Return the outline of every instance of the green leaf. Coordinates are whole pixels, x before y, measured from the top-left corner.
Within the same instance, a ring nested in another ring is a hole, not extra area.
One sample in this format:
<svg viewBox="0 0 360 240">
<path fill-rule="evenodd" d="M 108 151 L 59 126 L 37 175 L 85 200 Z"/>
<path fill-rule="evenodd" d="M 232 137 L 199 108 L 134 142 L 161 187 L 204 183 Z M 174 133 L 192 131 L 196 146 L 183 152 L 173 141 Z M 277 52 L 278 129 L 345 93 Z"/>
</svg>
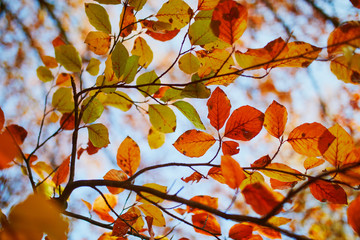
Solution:
<svg viewBox="0 0 360 240">
<path fill-rule="evenodd" d="M 148 0 L 129 0 L 129 5 L 133 7 L 135 7 L 133 8 L 137 11 L 141 10 L 147 1 Z"/>
<path fill-rule="evenodd" d="M 85 123 L 91 123 L 97 120 L 101 115 L 104 110 L 104 108 L 102 104 L 98 99 L 93 97 L 92 95 L 84 100 L 82 104 L 83 114 L 82 119 L 84 122 Z"/>
<path fill-rule="evenodd" d="M 190 8 L 188 4 L 181 0 L 170 0 L 163 4 L 161 8 L 158 12 L 156 16 L 157 17 L 159 21 L 170 23 L 175 29 L 180 29 L 189 23 L 190 20 L 193 13 L 192 9 Z"/>
<path fill-rule="evenodd" d="M 55 57 L 58 63 L 62 65 L 67 70 L 73 72 L 80 72 L 81 70 L 82 65 L 82 61 L 79 54 L 73 45 L 61 45 L 56 47 L 55 48 Z"/>
<path fill-rule="evenodd" d="M 186 86 L 183 90 L 181 94 L 182 97 L 193 98 L 201 98 L 205 99 L 209 97 L 211 93 L 210 89 L 206 88 L 206 86 L 202 83 L 194 83 L 196 84 L 191 84 Z"/>
<path fill-rule="evenodd" d="M 182 71 L 188 74 L 191 74 L 195 72 L 199 69 L 200 65 L 198 58 L 191 53 L 188 53 L 184 55 L 178 60 L 179 67 Z"/>
<path fill-rule="evenodd" d="M 137 70 L 139 66 L 138 62 L 139 60 L 139 56 L 133 55 L 128 58 L 126 65 L 121 81 L 126 83 L 130 83 L 134 80 L 137 73 Z"/>
<path fill-rule="evenodd" d="M 116 92 L 108 94 L 107 94 L 105 99 L 103 102 L 103 104 L 117 108 L 125 112 L 129 110 L 132 106 L 133 104 L 131 98 L 125 93 L 118 91 L 116 91 Z"/>
<path fill-rule="evenodd" d="M 105 8 L 100 5 L 91 3 L 85 3 L 85 11 L 91 25 L 95 27 L 95 29 L 106 33 L 111 34 L 111 24 L 109 18 L 109 16 L 105 9 Z"/>
<path fill-rule="evenodd" d="M 39 66 L 36 71 L 37 73 L 38 78 L 42 81 L 44 82 L 48 82 L 53 80 L 54 78 L 51 71 L 46 67 L 42 66 Z"/>
<path fill-rule="evenodd" d="M 93 145 L 94 146 L 98 148 L 106 147 L 110 142 L 109 141 L 109 135 L 108 130 L 103 124 L 99 123 L 95 124 L 94 124 L 87 126 L 88 130 L 89 139 Z"/>
<path fill-rule="evenodd" d="M 99 60 L 95 58 L 91 58 L 87 67 L 86 70 L 90 74 L 94 76 L 96 76 L 99 72 L 99 65 L 101 64 L 100 60 Z"/>
<path fill-rule="evenodd" d="M 160 80 L 155 72 L 156 71 L 150 71 L 152 72 L 148 72 L 144 73 L 137 78 L 136 84 L 139 85 L 155 83 L 160 83 Z M 146 96 L 151 95 L 155 93 L 159 90 L 160 86 L 158 85 L 149 85 L 147 86 L 139 87 L 139 89 L 142 95 Z M 157 79 L 156 81 L 153 80 Z"/>
<path fill-rule="evenodd" d="M 54 108 L 62 113 L 65 113 L 73 111 L 74 107 L 73 97 L 72 90 L 71 88 L 60 88 L 53 94 L 52 103 L 52 104 Z"/>
<path fill-rule="evenodd" d="M 150 121 L 154 128 L 161 132 L 166 133 L 170 133 L 175 131 L 176 129 L 176 117 L 174 113 L 169 107 L 164 105 L 152 104 L 153 105 L 149 105 L 149 112 L 148 110 Z"/>
<path fill-rule="evenodd" d="M 139 65 L 144 67 L 146 69 L 151 62 L 153 58 L 153 53 L 151 49 L 147 43 L 146 40 L 141 37 L 139 37 L 135 40 L 133 48 L 131 52 L 134 55 L 136 55 L 140 57 L 138 63 L 139 61 Z"/>
<path fill-rule="evenodd" d="M 117 4 L 121 4 L 121 0 L 94 0 L 97 2 L 101 4 L 112 4 L 116 5 Z"/>
<path fill-rule="evenodd" d="M 164 102 L 167 102 L 173 100 L 180 99 L 184 98 L 181 96 L 182 90 L 182 89 L 169 88 L 165 93 L 163 97 L 160 100 Z"/>
<path fill-rule="evenodd" d="M 184 115 L 187 118 L 192 122 L 195 127 L 203 130 L 207 130 L 206 129 L 202 122 L 198 113 L 194 107 L 189 103 L 184 101 L 178 101 L 172 104 L 179 109 Z"/>
<path fill-rule="evenodd" d="M 120 78 L 123 74 L 125 70 L 126 66 L 129 56 L 128 52 L 124 45 L 120 42 L 119 41 L 116 45 L 114 50 L 111 56 L 111 58 L 113 70 L 117 78 Z"/>
<path fill-rule="evenodd" d="M 200 21 L 196 21 L 190 26 L 189 31 L 189 38 L 192 45 L 203 45 L 214 42 L 219 38 L 215 36 L 210 27 L 210 23 L 211 21 L 202 20 Z"/>
</svg>

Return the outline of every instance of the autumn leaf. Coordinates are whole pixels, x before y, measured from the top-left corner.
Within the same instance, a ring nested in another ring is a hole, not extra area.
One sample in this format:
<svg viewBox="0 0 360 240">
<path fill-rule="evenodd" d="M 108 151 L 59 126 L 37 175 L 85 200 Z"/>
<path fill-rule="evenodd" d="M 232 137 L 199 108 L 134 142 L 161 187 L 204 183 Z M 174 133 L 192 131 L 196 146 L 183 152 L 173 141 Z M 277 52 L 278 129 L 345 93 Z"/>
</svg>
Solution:
<svg viewBox="0 0 360 240">
<path fill-rule="evenodd" d="M 67 73 L 61 73 L 57 76 L 56 81 L 56 85 L 59 86 L 64 86 L 66 87 L 71 86 L 71 78 L 75 79 L 74 78 L 74 75 Z"/>
<path fill-rule="evenodd" d="M 255 137 L 261 130 L 263 125 L 264 118 L 264 114 L 258 110 L 250 106 L 246 105 L 234 110 L 226 124 L 224 136 L 232 139 L 237 140 L 248 141 Z"/>
<path fill-rule="evenodd" d="M 105 8 L 98 4 L 90 3 L 85 3 L 85 12 L 89 20 L 90 24 L 96 28 L 96 29 L 105 33 L 110 34 L 112 33 L 111 28 L 111 24 L 109 18 L 109 16 L 105 9 Z"/>
<path fill-rule="evenodd" d="M 279 181 L 279 180 L 272 178 L 270 178 L 270 184 L 272 189 L 284 190 L 287 189 L 292 188 L 296 185 L 298 181 L 288 182 Z"/>
<path fill-rule="evenodd" d="M 269 188 L 267 184 L 258 182 L 259 183 L 249 184 L 242 190 L 242 193 L 244 197 L 247 204 L 249 204 L 256 213 L 263 216 L 267 214 L 271 211 L 282 201 L 283 197 L 280 193 L 275 192 Z"/>
<path fill-rule="evenodd" d="M 123 141 L 120 145 L 117 152 L 117 163 L 118 165 L 127 175 L 132 176 L 136 171 L 140 164 L 140 149 L 137 144 L 133 139 L 128 136 Z"/>
<path fill-rule="evenodd" d="M 201 234 L 213 236 L 214 235 L 221 235 L 221 231 L 220 224 L 219 224 L 214 216 L 207 213 L 197 213 L 199 214 L 194 214 L 192 217 L 192 224 L 202 229 L 194 228 L 195 232 L 201 233 Z"/>
<path fill-rule="evenodd" d="M 181 180 L 187 183 L 190 182 L 194 182 L 198 183 L 203 177 L 200 173 L 196 172 L 192 173 L 190 176 L 186 177 L 182 177 Z"/>
<path fill-rule="evenodd" d="M 161 210 L 157 207 L 151 204 L 147 204 L 147 203 L 138 206 L 145 215 L 153 218 L 153 225 L 156 226 L 160 227 L 164 227 L 166 226 L 166 222 Z"/>
<path fill-rule="evenodd" d="M 359 195 L 356 199 L 351 202 L 347 210 L 347 214 L 348 222 L 349 224 L 358 235 L 360 235 L 360 213 L 359 215 L 360 209 L 360 197 Z"/>
<path fill-rule="evenodd" d="M 200 11 L 195 17 L 195 22 L 190 25 L 189 32 L 188 31 L 190 43 L 193 45 L 198 45 L 202 46 L 206 49 L 207 49 L 204 45 L 213 43 L 217 41 L 221 41 L 215 35 L 211 29 L 210 25 L 211 23 L 211 19 L 213 11 Z"/>
<path fill-rule="evenodd" d="M 219 2 L 221 0 L 198 0 L 198 10 L 210 10 L 215 8 Z"/>
<path fill-rule="evenodd" d="M 134 14 L 134 7 L 130 6 L 126 6 L 128 7 L 123 7 L 120 17 L 119 25 L 120 31 L 120 36 L 124 38 L 130 35 L 132 31 L 134 31 L 137 29 L 136 18 Z"/>
<path fill-rule="evenodd" d="M 129 211 L 119 216 L 114 223 L 112 232 L 112 236 L 122 237 L 123 236 L 127 233 L 130 228 L 137 220 L 139 216 L 134 212 L 129 212 Z"/>
<path fill-rule="evenodd" d="M 199 115 L 197 111 L 190 103 L 183 101 L 177 101 L 173 103 L 174 106 L 183 113 L 183 114 L 195 127 L 200 129 L 205 130 L 205 127 L 201 120 Z"/>
<path fill-rule="evenodd" d="M 200 67 L 200 63 L 197 57 L 195 56 L 191 53 L 187 53 L 182 56 L 181 57 L 178 62 L 179 67 L 184 73 L 189 74 L 195 73 L 199 68 Z"/>
<path fill-rule="evenodd" d="M 234 141 L 226 141 L 222 142 L 222 151 L 224 155 L 233 155 L 238 154 L 240 150 L 239 147 L 239 143 Z"/>
<path fill-rule="evenodd" d="M 255 161 L 251 165 L 252 168 L 261 168 L 265 167 L 269 164 L 270 164 L 272 160 L 271 159 L 269 155 L 266 155 L 260 158 Z"/>
<path fill-rule="evenodd" d="M 347 204 L 347 196 L 344 190 L 340 185 L 329 182 L 322 180 L 316 180 L 316 181 L 310 184 L 309 187 L 312 194 L 316 199 L 322 202 L 326 201 L 330 203 L 339 204 Z"/>
<path fill-rule="evenodd" d="M 275 101 L 274 100 L 270 106 L 269 106 L 265 112 L 264 119 L 264 126 L 267 131 L 273 136 L 277 138 L 280 138 L 284 132 L 285 127 L 287 120 L 287 112 L 286 108 L 282 105 Z"/>
<path fill-rule="evenodd" d="M 68 113 L 73 111 L 74 107 L 74 105 L 72 93 L 72 89 L 70 88 L 58 88 L 53 95 L 52 102 L 52 104 L 54 108 L 62 113 Z"/>
<path fill-rule="evenodd" d="M 84 42 L 86 43 L 91 51 L 98 55 L 103 55 L 107 53 L 109 51 L 111 42 L 111 38 L 109 34 L 99 31 L 90 31 L 86 37 Z"/>
<path fill-rule="evenodd" d="M 205 132 L 198 131 L 193 129 L 194 130 L 189 130 L 184 133 L 177 139 L 173 145 L 178 151 L 186 156 L 191 157 L 200 157 L 204 155 L 212 145 L 216 142 L 215 138 L 211 135 Z"/>
<path fill-rule="evenodd" d="M 260 182 L 261 183 L 265 181 L 263 175 L 258 172 L 254 172 L 250 174 L 247 174 L 245 171 L 245 175 L 246 177 L 242 182 L 240 186 L 240 189 L 243 190 L 248 184 L 252 184 Z"/>
<path fill-rule="evenodd" d="M 324 126 L 319 123 L 315 122 L 313 123 L 306 123 L 301 125 L 297 127 L 292 131 L 290 133 L 287 140 L 291 145 L 296 152 L 303 155 L 311 157 L 316 157 L 321 155 L 325 153 L 335 138 Z"/>
<path fill-rule="evenodd" d="M 336 178 L 352 186 L 359 185 L 360 183 L 360 148 L 353 148 L 353 149 L 347 156 L 343 164 L 341 164 L 340 169 L 342 168 L 346 169 L 339 172 L 336 176 Z"/>
<path fill-rule="evenodd" d="M 154 70 L 152 71 L 143 73 L 137 78 L 136 83 L 138 85 L 148 85 L 139 87 L 139 91 L 140 91 L 142 95 L 146 97 L 151 95 L 155 93 L 159 90 L 159 86 L 155 85 L 152 85 L 152 83 L 156 83 L 159 84 L 160 82 L 160 80 L 157 75 L 155 71 Z"/>
<path fill-rule="evenodd" d="M 140 192 L 142 196 L 138 195 L 136 197 L 136 201 L 138 201 L 144 203 L 150 203 L 149 201 L 157 203 L 159 203 L 163 202 L 164 199 L 161 198 L 156 196 L 149 193 L 144 192 Z M 167 192 L 167 187 L 154 183 L 149 183 L 142 185 L 145 187 L 151 188 L 158 191 L 165 193 Z"/>
<path fill-rule="evenodd" d="M 175 131 L 176 129 L 176 116 L 173 111 L 172 109 L 167 106 L 158 104 L 150 104 L 149 107 L 148 113 L 149 115 L 150 121 L 153 127 L 157 130 L 164 133 L 171 133 Z"/>
<path fill-rule="evenodd" d="M 314 168 L 321 165 L 326 161 L 320 158 L 312 157 L 308 157 L 304 162 L 304 167 L 306 170 Z M 335 141 L 339 139 L 337 138 L 336 138 Z"/>
<path fill-rule="evenodd" d="M 216 209 L 218 208 L 218 198 L 205 195 L 197 195 L 199 196 L 195 196 L 190 199 L 192 201 L 194 201 L 210 207 Z M 196 213 L 194 214 L 200 213 L 205 211 L 195 208 L 194 208 L 187 206 L 187 212 L 190 213 Z"/>
<path fill-rule="evenodd" d="M 240 223 L 232 226 L 229 231 L 229 237 L 235 240 L 242 240 L 249 239 L 252 235 L 253 230 L 253 226 L 249 225 L 245 223 Z"/>
<path fill-rule="evenodd" d="M 145 20 L 141 22 L 141 23 L 143 27 L 147 28 L 146 32 L 145 33 L 155 39 L 163 42 L 168 41 L 172 39 L 179 33 L 180 29 L 175 29 L 171 30 L 172 26 L 168 23 L 159 21 L 153 21 Z"/>
<path fill-rule="evenodd" d="M 55 68 L 59 65 L 58 64 L 55 58 L 51 56 L 41 56 L 41 59 L 44 65 L 49 68 Z"/>
<path fill-rule="evenodd" d="M 95 58 L 91 58 L 86 68 L 86 71 L 93 76 L 96 76 L 99 72 L 99 65 L 101 64 L 100 60 L 99 60 Z"/>
<path fill-rule="evenodd" d="M 338 79 L 343 81 L 346 83 L 351 83 L 358 84 L 360 81 L 360 54 L 354 54 L 348 58 L 344 56 L 338 57 L 332 60 L 330 64 L 330 68 L 331 70 Z"/>
<path fill-rule="evenodd" d="M 223 175 L 220 167 L 211 167 L 213 168 L 209 168 L 211 169 L 209 170 L 207 175 L 211 177 L 217 181 L 221 183 L 225 184 L 225 179 Z"/>
<path fill-rule="evenodd" d="M 141 66 L 144 66 L 142 67 L 147 68 L 152 61 L 153 57 L 153 52 L 147 43 L 146 40 L 141 37 L 139 37 L 135 39 L 135 40 L 133 48 L 131 52 L 134 56 L 135 55 L 139 56 L 138 64 Z"/>
<path fill-rule="evenodd" d="M 165 134 L 161 132 L 156 130 L 152 125 L 149 130 L 147 138 L 148 140 L 149 145 L 151 149 L 155 149 L 159 148 L 164 144 L 165 140 Z"/>
<path fill-rule="evenodd" d="M 225 0 L 219 2 L 215 9 L 213 13 L 211 24 L 211 28 L 216 36 L 228 43 L 231 44 L 235 43 L 243 34 L 247 26 L 247 9 L 242 5 L 232 0 Z"/>
<path fill-rule="evenodd" d="M 51 71 L 46 67 L 42 66 L 38 67 L 36 71 L 37 73 L 38 78 L 43 82 L 48 82 L 53 80 L 54 78 L 54 76 L 53 76 Z"/>
<path fill-rule="evenodd" d="M 226 94 L 218 87 L 213 91 L 213 92 L 207 103 L 208 109 L 208 116 L 207 116 L 210 121 L 211 124 L 215 129 L 220 130 L 224 125 L 226 121 L 230 114 L 231 104 L 229 99 L 228 99 Z"/>
<path fill-rule="evenodd" d="M 108 130 L 104 125 L 100 123 L 96 123 L 96 124 L 89 125 L 87 126 L 89 138 L 94 147 L 101 148 L 105 147 L 110 143 L 109 139 L 109 135 Z"/>
<path fill-rule="evenodd" d="M 353 47 L 358 48 L 360 47 L 360 22 L 358 21 L 348 21 L 350 22 L 345 22 L 343 23 L 332 32 L 329 36 L 327 44 L 329 46 L 327 49 L 330 56 L 343 53 L 344 46 L 349 46 Z"/>
<path fill-rule="evenodd" d="M 5 121 L 5 116 L 3 111 L 0 106 L 0 131 L 3 129 Z"/>
<path fill-rule="evenodd" d="M 113 71 L 118 79 L 124 74 L 128 58 L 129 58 L 129 54 L 127 50 L 123 44 L 119 41 L 115 46 L 115 47 L 111 55 L 111 59 L 112 67 Z"/>
<path fill-rule="evenodd" d="M 81 105 L 82 115 L 82 119 L 84 123 L 91 123 L 97 120 L 101 115 L 104 110 L 104 106 L 103 105 L 96 97 L 92 96 L 85 99 L 84 100 Z"/>
<path fill-rule="evenodd" d="M 53 178 L 52 179 L 56 186 L 58 186 L 66 181 L 67 176 L 68 177 L 70 169 L 70 156 L 66 158 L 60 165 L 53 176 Z"/>
<path fill-rule="evenodd" d="M 271 178 L 284 182 L 292 182 L 297 181 L 304 180 L 304 176 L 301 176 L 302 173 L 282 163 L 271 163 L 266 166 L 267 170 L 261 169 L 260 171 L 265 175 Z M 280 170 L 278 171 L 275 170 Z"/>
<path fill-rule="evenodd" d="M 56 47 L 55 48 L 55 55 L 56 61 L 60 64 L 67 70 L 73 72 L 79 72 L 81 71 L 82 63 L 81 57 L 75 47 L 71 45 L 61 45 Z"/>
<path fill-rule="evenodd" d="M 225 155 L 221 157 L 221 171 L 226 183 L 229 187 L 234 189 L 239 188 L 239 187 L 241 183 L 246 177 L 243 171 L 238 162 L 228 155 Z"/>
<path fill-rule="evenodd" d="M 189 23 L 191 17 L 193 13 L 192 9 L 185 2 L 181 0 L 169 0 L 168 2 L 164 3 L 156 15 L 156 16 L 159 20 L 163 22 L 170 23 L 174 29 L 180 29 Z"/>
<path fill-rule="evenodd" d="M 21 152 L 19 151 L 19 147 L 23 142 L 27 135 L 27 131 L 23 128 L 17 125 L 8 125 L 4 131 L 0 133 L 0 170 L 3 169 L 11 167 L 13 162 L 14 158 L 20 156 Z"/>
<path fill-rule="evenodd" d="M 109 194 L 103 194 L 103 196 L 101 196 L 101 195 L 96 198 L 93 204 L 93 210 L 102 220 L 110 222 L 114 222 L 114 221 L 113 217 L 108 213 L 112 210 L 108 207 L 114 208 L 117 204 L 117 198 L 115 195 Z M 104 196 L 107 202 L 107 204 L 105 201 L 103 197 Z M 109 203 L 109 207 L 108 205 Z"/>
<path fill-rule="evenodd" d="M 103 177 L 104 180 L 120 181 L 124 181 L 128 179 L 127 175 L 123 172 L 123 171 L 119 170 L 112 169 L 108 171 Z M 120 193 L 125 189 L 113 187 L 107 187 L 110 193 L 115 194 L 115 195 Z"/>
<path fill-rule="evenodd" d="M 359 8 L 360 10 L 360 1 L 358 0 L 350 0 L 354 7 Z"/>
<path fill-rule="evenodd" d="M 111 106 L 121 110 L 125 112 L 131 109 L 133 103 L 131 99 L 126 93 L 118 91 L 116 91 L 105 95 L 99 94 L 98 96 L 104 106 Z"/>
</svg>

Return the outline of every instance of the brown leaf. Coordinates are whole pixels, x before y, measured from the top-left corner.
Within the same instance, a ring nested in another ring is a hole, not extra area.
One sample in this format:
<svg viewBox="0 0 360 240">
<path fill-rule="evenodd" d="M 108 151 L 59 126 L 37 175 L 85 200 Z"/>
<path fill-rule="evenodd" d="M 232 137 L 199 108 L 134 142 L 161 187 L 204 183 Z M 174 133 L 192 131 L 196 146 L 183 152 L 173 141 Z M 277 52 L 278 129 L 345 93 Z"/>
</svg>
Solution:
<svg viewBox="0 0 360 240">
<path fill-rule="evenodd" d="M 5 121 L 5 116 L 3 111 L 0 107 L 0 131 L 3 129 Z"/>
<path fill-rule="evenodd" d="M 222 128 L 230 114 L 231 104 L 229 99 L 228 99 L 226 94 L 218 87 L 213 91 L 213 92 L 207 103 L 208 109 L 208 116 L 207 116 L 210 121 L 211 125 L 216 129 L 219 130 Z"/>
<path fill-rule="evenodd" d="M 269 164 L 271 163 L 271 159 L 269 155 L 265 155 L 267 156 L 264 156 L 258 159 L 253 163 L 251 165 L 252 168 L 261 168 L 265 167 Z"/>
<path fill-rule="evenodd" d="M 125 235 L 133 224 L 136 222 L 139 216 L 135 213 L 133 212 L 127 212 L 119 216 L 119 218 L 117 218 L 113 226 L 112 235 L 113 236 L 121 237 Z"/>
<path fill-rule="evenodd" d="M 242 5 L 232 0 L 223 0 L 216 6 L 212 16 L 211 24 L 211 28 L 214 34 L 222 40 L 230 44 L 234 43 L 241 37 L 245 30 L 247 26 L 247 9 Z"/>
<path fill-rule="evenodd" d="M 253 230 L 253 226 L 244 223 L 240 223 L 232 226 L 229 231 L 229 237 L 235 240 L 243 240 L 250 239 L 250 238 L 252 235 Z"/>
<path fill-rule="evenodd" d="M 316 181 L 310 184 L 309 187 L 312 194 L 316 199 L 322 202 L 327 202 L 337 204 L 347 204 L 347 196 L 344 190 L 340 185 L 321 180 L 316 180 Z"/>
<path fill-rule="evenodd" d="M 207 231 L 204 231 L 197 228 L 194 228 L 195 232 L 197 232 L 206 235 L 211 235 L 209 236 L 216 235 L 221 235 L 221 231 L 220 224 L 219 224 L 214 216 L 207 213 L 200 213 L 192 216 L 192 222 L 194 225 L 203 229 Z M 208 233 L 211 232 L 212 234 Z"/>
<path fill-rule="evenodd" d="M 239 143 L 234 141 L 226 141 L 222 142 L 222 151 L 224 155 L 233 155 L 238 154 L 240 150 L 239 147 Z"/>
<path fill-rule="evenodd" d="M 297 127 L 292 131 L 290 133 L 287 140 L 293 148 L 297 153 L 311 157 L 315 157 L 324 154 L 334 140 L 335 138 L 324 126 L 319 123 L 316 122 L 312 123 L 306 123 L 301 125 Z"/>
<path fill-rule="evenodd" d="M 258 110 L 250 106 L 246 105 L 239 108 L 234 111 L 231 115 L 226 124 L 225 131 L 225 135 L 223 136 L 236 140 L 248 141 L 255 137 L 261 130 L 263 125 L 264 118 L 264 114 Z"/>
<path fill-rule="evenodd" d="M 239 188 L 239 187 L 241 183 L 246 177 L 243 171 L 238 162 L 228 155 L 225 155 L 221 157 L 221 170 L 223 177 L 224 175 L 225 182 L 229 187 L 234 189 Z"/>
<path fill-rule="evenodd" d="M 216 142 L 215 138 L 211 135 L 205 132 L 200 131 L 193 129 L 194 130 L 189 130 L 184 133 L 177 139 L 173 145 L 178 151 L 186 156 L 191 157 L 199 157 L 203 156 L 212 145 Z"/>
</svg>

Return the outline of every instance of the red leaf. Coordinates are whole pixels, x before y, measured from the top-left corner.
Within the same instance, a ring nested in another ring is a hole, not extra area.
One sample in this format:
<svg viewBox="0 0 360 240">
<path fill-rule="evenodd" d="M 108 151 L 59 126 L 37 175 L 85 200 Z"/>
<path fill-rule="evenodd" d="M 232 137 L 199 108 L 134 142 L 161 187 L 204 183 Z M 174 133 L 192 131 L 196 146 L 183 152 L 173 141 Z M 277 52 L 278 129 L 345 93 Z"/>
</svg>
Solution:
<svg viewBox="0 0 360 240">
<path fill-rule="evenodd" d="M 326 181 L 320 180 L 316 180 L 315 182 L 311 183 L 309 187 L 312 194 L 316 199 L 322 202 L 326 202 L 337 204 L 347 204 L 347 196 L 344 190 L 341 186 Z"/>
<path fill-rule="evenodd" d="M 101 148 L 98 148 L 93 145 L 91 141 L 88 141 L 88 147 L 86 149 L 87 153 L 90 155 L 96 154 Z"/>
<path fill-rule="evenodd" d="M 273 189 L 277 189 L 282 190 L 292 188 L 297 184 L 297 181 L 291 182 L 284 182 L 271 178 L 270 177 L 270 182 L 271 186 Z"/>
<path fill-rule="evenodd" d="M 213 91 L 213 92 L 207 103 L 208 109 L 208 116 L 207 116 L 210 121 L 211 125 L 216 129 L 219 130 L 222 128 L 230 114 L 231 104 L 229 99 L 228 99 L 226 94 L 218 87 Z"/>
<path fill-rule="evenodd" d="M 258 110 L 250 106 L 246 105 L 239 108 L 234 111 L 229 118 L 225 128 L 225 135 L 223 136 L 233 139 L 237 140 L 248 141 L 255 137 L 261 130 L 263 125 L 264 118 L 264 114 Z"/>
<path fill-rule="evenodd" d="M 75 127 L 75 116 L 73 114 L 69 113 L 64 113 L 60 119 L 60 125 L 62 129 L 67 130 L 73 130 Z"/>
<path fill-rule="evenodd" d="M 220 225 L 217 221 L 215 217 L 207 213 L 199 213 L 201 214 L 196 214 L 192 216 L 192 221 L 193 225 L 194 225 L 208 231 L 208 232 L 201 230 L 197 228 L 194 228 L 196 232 L 201 233 L 205 235 L 211 235 L 209 236 L 216 235 L 221 235 L 221 230 Z M 208 233 L 211 232 L 212 234 Z"/>
<path fill-rule="evenodd" d="M 360 0 L 350 0 L 354 7 L 359 8 L 360 10 Z"/>
<path fill-rule="evenodd" d="M 64 160 L 55 173 L 52 179 L 56 186 L 58 186 L 66 181 L 67 176 L 68 178 L 70 167 L 69 169 L 70 160 L 70 156 Z"/>
<path fill-rule="evenodd" d="M 269 155 L 265 155 L 267 156 L 264 156 L 260 158 L 253 163 L 251 165 L 252 168 L 261 168 L 265 167 L 269 164 L 271 163 L 271 157 L 270 159 Z"/>
<path fill-rule="evenodd" d="M 360 213 L 359 215 L 360 209 L 360 194 L 355 200 L 351 202 L 347 210 L 347 214 L 348 222 L 349 224 L 358 235 L 360 235 Z"/>
<path fill-rule="evenodd" d="M 21 152 L 20 153 L 19 147 L 23 142 L 27 135 L 27 133 L 25 129 L 19 126 L 15 125 L 10 125 L 6 127 L 6 129 L 1 133 L 0 134 L 0 169 L 3 169 L 8 168 L 12 166 L 11 164 L 15 157 L 16 157 L 20 156 Z"/>
<path fill-rule="evenodd" d="M 238 143 L 234 141 L 224 141 L 222 144 L 222 151 L 224 155 L 234 155 L 239 153 L 240 149 L 237 147 L 239 147 L 239 143 Z"/>
<path fill-rule="evenodd" d="M 222 40 L 230 44 L 234 43 L 241 37 L 245 30 L 247 26 L 247 9 L 242 5 L 232 0 L 223 0 L 216 6 L 212 16 L 211 24 L 211 28 L 214 34 Z"/>
<path fill-rule="evenodd" d="M 1 131 L 4 126 L 5 120 L 5 118 L 4 113 L 0 107 L 0 129 Z"/>
</svg>

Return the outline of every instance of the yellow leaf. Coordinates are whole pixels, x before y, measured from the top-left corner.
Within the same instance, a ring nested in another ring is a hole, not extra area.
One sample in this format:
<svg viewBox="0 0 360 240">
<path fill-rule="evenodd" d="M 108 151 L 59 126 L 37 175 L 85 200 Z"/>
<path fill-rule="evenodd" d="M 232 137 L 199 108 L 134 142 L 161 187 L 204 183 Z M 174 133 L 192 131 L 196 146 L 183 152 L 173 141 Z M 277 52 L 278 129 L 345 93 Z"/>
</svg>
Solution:
<svg viewBox="0 0 360 240">
<path fill-rule="evenodd" d="M 114 221 L 113 217 L 108 213 L 112 210 L 108 207 L 114 208 L 117 204 L 117 198 L 115 195 L 109 194 L 103 194 L 109 206 L 106 203 L 104 199 L 101 195 L 96 198 L 93 204 L 93 210 L 100 218 L 101 219 L 109 222 L 113 222 Z"/>
<path fill-rule="evenodd" d="M 191 17 L 193 13 L 192 9 L 189 6 L 189 5 L 182 0 L 169 0 L 169 1 L 163 4 L 161 8 L 158 12 L 156 16 L 157 17 L 159 21 L 170 23 L 175 29 L 180 29 L 189 23 Z"/>
<path fill-rule="evenodd" d="M 102 55 L 106 54 L 109 50 L 111 42 L 111 38 L 109 34 L 99 31 L 92 31 L 88 33 L 85 39 L 85 42 L 88 46 L 91 51 L 98 55 Z"/>
<path fill-rule="evenodd" d="M 225 179 L 225 183 L 231 188 L 235 189 L 239 187 L 242 182 L 246 177 L 239 163 L 230 156 L 226 155 L 221 157 L 221 172 Z"/>
<path fill-rule="evenodd" d="M 335 55 L 341 53 L 343 53 L 343 50 L 344 46 L 350 46 L 359 48 L 360 46 L 360 22 L 358 21 L 348 21 L 350 22 L 345 22 L 335 29 L 329 36 L 327 45 L 329 46 L 327 50 L 330 56 Z"/>
<path fill-rule="evenodd" d="M 138 206 L 145 215 L 153 218 L 153 224 L 154 226 L 165 227 L 166 225 L 165 219 L 163 215 L 161 210 L 157 207 L 151 204 L 141 204 L 143 205 Z"/>
<path fill-rule="evenodd" d="M 212 145 L 216 142 L 215 138 L 211 135 L 205 132 L 200 131 L 193 129 L 194 130 L 189 130 L 184 133 L 177 139 L 173 145 L 178 151 L 186 156 L 191 157 L 200 157 L 204 155 Z"/>
<path fill-rule="evenodd" d="M 200 65 L 198 58 L 191 53 L 187 53 L 181 57 L 178 62 L 179 66 L 180 69 L 187 74 L 191 74 L 195 72 L 199 69 Z"/>
<path fill-rule="evenodd" d="M 136 197 L 136 201 L 138 201 L 144 203 L 149 203 L 150 200 L 151 201 L 157 203 L 163 202 L 163 199 L 153 195 L 149 193 L 141 192 L 142 197 L 138 195 Z M 148 187 L 159 191 L 165 193 L 167 192 L 167 188 L 168 187 L 164 186 L 154 183 L 148 183 L 143 185 L 144 187 Z M 147 201 L 148 199 L 149 201 Z"/>
<path fill-rule="evenodd" d="M 156 130 L 153 126 L 151 126 L 148 133 L 148 137 L 147 137 L 149 145 L 151 149 L 155 149 L 159 148 L 164 144 L 165 140 L 165 134 Z"/>
<path fill-rule="evenodd" d="M 88 72 L 92 75 L 95 76 L 99 73 L 99 66 L 101 62 L 99 62 L 101 61 L 95 58 L 91 58 L 87 67 L 86 70 Z"/>
<path fill-rule="evenodd" d="M 284 182 L 290 182 L 304 180 L 304 177 L 297 175 L 302 173 L 284 164 L 280 163 L 271 163 L 266 166 L 266 169 L 271 169 L 278 170 L 280 171 L 266 170 L 260 170 L 262 173 L 271 178 Z"/>
<path fill-rule="evenodd" d="M 325 162 L 326 161 L 320 158 L 312 157 L 308 157 L 304 162 L 304 167 L 306 170 L 314 168 L 318 166 L 319 166 Z"/>
<path fill-rule="evenodd" d="M 117 163 L 120 168 L 127 174 L 131 176 L 135 173 L 140 164 L 140 150 L 137 144 L 133 139 L 128 136 L 124 140 L 120 145 L 117 152 Z"/>
<path fill-rule="evenodd" d="M 360 55 L 358 54 L 354 54 L 348 59 L 344 56 L 338 57 L 332 60 L 330 64 L 330 68 L 333 73 L 335 74 L 338 79 L 343 81 L 346 83 L 353 83 L 357 84 L 360 83 Z"/>
<path fill-rule="evenodd" d="M 143 68 L 147 68 L 152 61 L 153 57 L 153 53 L 151 49 L 147 43 L 146 40 L 141 37 L 139 37 L 135 40 L 133 48 L 131 52 L 134 55 L 136 55 L 140 57 L 138 61 L 139 65 L 145 67 Z"/>
<path fill-rule="evenodd" d="M 246 176 L 246 178 L 241 182 L 240 187 L 241 190 L 245 188 L 247 185 L 256 183 L 260 182 L 260 183 L 265 181 L 263 176 L 258 172 L 254 172 L 251 174 L 245 174 Z"/>
</svg>

